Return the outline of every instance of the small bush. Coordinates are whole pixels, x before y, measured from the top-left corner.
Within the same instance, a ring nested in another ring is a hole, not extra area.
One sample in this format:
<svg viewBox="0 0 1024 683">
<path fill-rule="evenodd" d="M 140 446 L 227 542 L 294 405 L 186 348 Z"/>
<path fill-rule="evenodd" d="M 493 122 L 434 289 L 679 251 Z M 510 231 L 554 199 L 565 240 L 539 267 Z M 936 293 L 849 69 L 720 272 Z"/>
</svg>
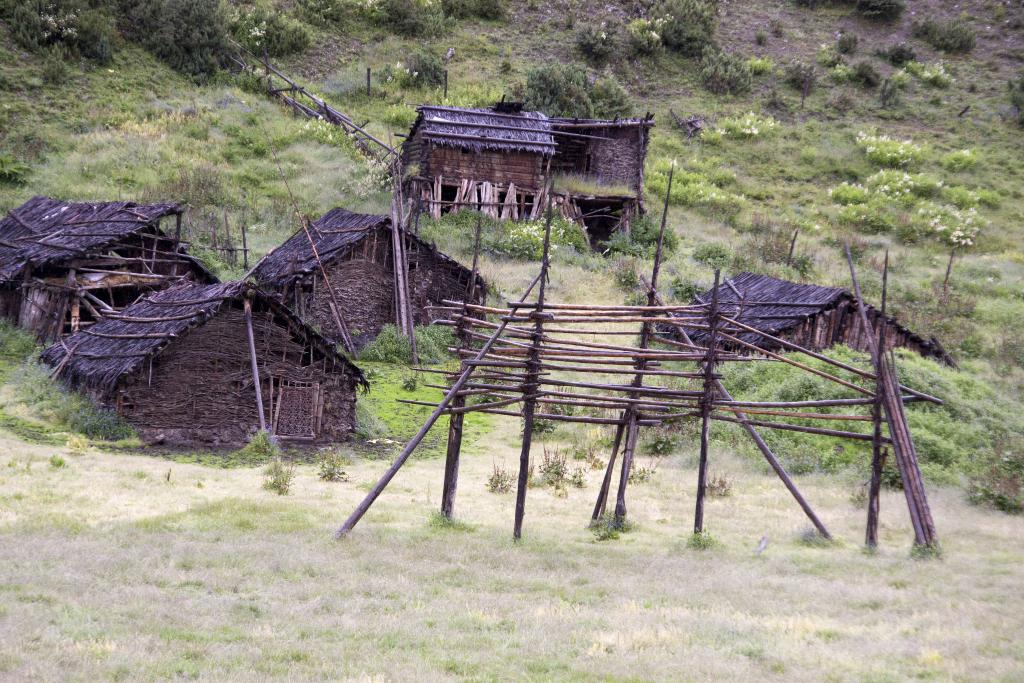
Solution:
<svg viewBox="0 0 1024 683">
<path fill-rule="evenodd" d="M 770 116 L 759 115 L 753 112 L 749 112 L 741 117 L 730 117 L 723 119 L 717 129 L 723 136 L 738 139 L 751 139 L 770 136 L 778 126 L 778 122 Z"/>
<path fill-rule="evenodd" d="M 628 481 L 632 484 L 643 484 L 648 482 L 653 478 L 657 471 L 657 465 L 653 462 L 645 466 L 634 465 L 630 470 Z"/>
<path fill-rule="evenodd" d="M 747 67 L 751 74 L 755 76 L 769 74 L 772 72 L 774 65 L 772 60 L 767 57 L 751 57 L 746 62 Z"/>
<path fill-rule="evenodd" d="M 49 464 L 52 469 L 62 469 L 67 467 L 67 463 L 64 458 L 59 455 L 54 455 L 49 458 Z"/>
<path fill-rule="evenodd" d="M 943 63 L 940 61 L 935 63 L 926 65 L 918 62 L 910 62 L 906 64 L 905 70 L 928 85 L 938 88 L 948 88 L 954 81 L 951 75 L 947 72 Z"/>
<path fill-rule="evenodd" d="M 856 52 L 859 41 L 857 34 L 843 32 L 838 38 L 836 42 L 836 49 L 839 54 L 852 54 Z"/>
<path fill-rule="evenodd" d="M 661 33 L 662 41 L 668 49 L 693 57 L 701 55 L 705 49 L 713 44 L 715 25 L 715 2 L 711 0 L 660 0 L 655 4 L 652 15 L 661 20 Z"/>
<path fill-rule="evenodd" d="M 705 485 L 705 490 L 708 496 L 715 497 L 727 497 L 731 495 L 733 485 L 731 479 L 725 473 L 711 473 L 708 478 Z"/>
<path fill-rule="evenodd" d="M 263 488 L 282 496 L 290 493 L 291 488 L 296 472 L 295 464 L 291 462 L 286 462 L 279 457 L 275 457 L 267 466 L 264 471 L 264 479 Z"/>
<path fill-rule="evenodd" d="M 551 487 L 556 489 L 560 488 L 564 488 L 569 472 L 566 455 L 562 450 L 543 448 L 542 460 L 538 468 L 541 485 Z"/>
<path fill-rule="evenodd" d="M 910 140 L 897 140 L 885 135 L 871 135 L 860 131 L 856 138 L 857 146 L 863 150 L 868 159 L 872 162 L 885 167 L 907 167 L 915 164 L 923 159 L 925 152 L 923 147 Z"/>
<path fill-rule="evenodd" d="M 591 62 L 602 66 L 617 52 L 619 44 L 618 31 L 617 27 L 606 22 L 602 22 L 598 24 L 584 24 L 577 29 L 575 36 L 575 44 L 580 53 Z"/>
<path fill-rule="evenodd" d="M 835 46 L 826 45 L 822 45 L 816 55 L 815 60 L 819 65 L 827 69 L 832 68 L 843 63 L 843 58 Z"/>
<path fill-rule="evenodd" d="M 545 230 L 545 220 L 532 221 L 507 222 L 502 225 L 500 237 L 490 243 L 489 248 L 498 253 L 514 259 L 531 260 L 542 259 Z M 588 248 L 586 236 L 580 226 L 559 216 L 553 218 L 551 228 L 551 250 L 554 254 L 560 249 L 570 248 L 584 254 Z"/>
<path fill-rule="evenodd" d="M 857 0 L 856 11 L 862 16 L 869 19 L 884 21 L 889 21 L 897 18 L 902 14 L 905 9 L 905 4 L 904 0 Z"/>
<path fill-rule="evenodd" d="M 762 30 L 758 30 L 755 34 L 755 43 L 759 46 L 763 46 L 767 45 L 768 40 L 767 39 L 768 37 L 766 32 Z"/>
<path fill-rule="evenodd" d="M 739 57 L 717 50 L 706 50 L 702 58 L 700 68 L 700 76 L 705 87 L 710 91 L 717 94 L 729 94 L 738 95 L 750 92 L 752 73 L 746 62 Z"/>
<path fill-rule="evenodd" d="M 978 158 L 976 153 L 970 149 L 961 149 L 946 154 L 941 157 L 940 162 L 941 166 L 948 171 L 957 172 L 972 169 L 978 164 Z"/>
<path fill-rule="evenodd" d="M 235 9 L 231 22 L 233 38 L 257 55 L 265 52 L 271 56 L 281 56 L 304 51 L 310 44 L 310 35 L 304 26 L 280 11 L 263 4 L 255 4 L 249 8 L 241 7 Z"/>
<path fill-rule="evenodd" d="M 661 32 L 664 20 L 660 19 L 651 20 L 642 18 L 631 20 L 626 26 L 626 37 L 630 51 L 634 54 L 649 56 L 660 52 L 663 47 Z"/>
<path fill-rule="evenodd" d="M 973 29 L 964 20 L 956 19 L 945 22 L 940 22 L 931 19 L 916 23 L 913 27 L 913 34 L 929 43 L 935 49 L 949 53 L 968 53 L 974 48 L 976 40 Z"/>
<path fill-rule="evenodd" d="M 706 530 L 699 533 L 693 533 L 687 540 L 687 547 L 692 550 L 709 550 L 715 548 L 719 543 Z"/>
<path fill-rule="evenodd" d="M 258 431 L 251 438 L 248 444 L 234 453 L 235 459 L 246 462 L 263 462 L 279 457 L 280 453 L 280 449 L 275 438 L 268 431 Z"/>
<path fill-rule="evenodd" d="M 477 18 L 492 20 L 501 19 L 505 14 L 503 0 L 441 0 L 443 11 L 446 16 L 458 19 Z"/>
<path fill-rule="evenodd" d="M 633 104 L 628 92 L 610 75 L 591 82 L 584 68 L 575 64 L 551 64 L 532 69 L 528 72 L 524 95 L 526 108 L 541 111 L 551 116 L 560 116 L 584 118 L 601 117 L 605 118 L 626 117 L 632 112 Z"/>
<path fill-rule="evenodd" d="M 412 52 L 400 65 L 397 71 L 399 83 L 402 87 L 438 87 L 443 85 L 444 79 L 445 66 L 441 57 L 431 50 L 419 49 Z"/>
<path fill-rule="evenodd" d="M 591 89 L 591 98 L 595 117 L 607 119 L 624 118 L 629 117 L 633 112 L 635 107 L 632 98 L 628 92 L 614 76 L 609 74 L 595 81 Z"/>
<path fill-rule="evenodd" d="M 126 24 L 128 34 L 175 69 L 192 76 L 207 76 L 216 71 L 220 60 L 225 51 L 228 32 L 228 21 L 222 3 L 208 0 L 123 0 L 124 15 L 130 18 Z"/>
<path fill-rule="evenodd" d="M 713 270 L 724 270 L 731 262 L 733 257 L 733 253 L 727 246 L 715 243 L 704 243 L 697 247 L 694 251 L 692 258 L 697 262 Z"/>
<path fill-rule="evenodd" d="M 638 287 L 640 282 L 635 263 L 633 260 L 624 258 L 616 261 L 612 268 L 612 272 L 615 283 L 621 290 L 628 292 L 632 292 Z"/>
<path fill-rule="evenodd" d="M 793 60 L 787 64 L 784 71 L 784 79 L 787 84 L 799 91 L 809 93 L 813 87 L 817 78 L 817 74 L 814 65 L 797 60 Z"/>
<path fill-rule="evenodd" d="M 338 452 L 328 451 L 321 455 L 318 461 L 318 475 L 319 479 L 329 482 L 343 482 L 349 480 L 349 476 L 344 468 L 350 464 L 350 460 Z"/>
<path fill-rule="evenodd" d="M 492 493 L 503 494 L 510 492 L 515 480 L 512 473 L 504 467 L 494 463 L 492 472 L 487 481 L 487 490 Z"/>
<path fill-rule="evenodd" d="M 1016 119 L 1019 126 L 1024 127 L 1024 72 L 1020 72 L 1022 73 L 1015 79 L 1008 80 L 1008 89 L 1010 101 L 1016 112 Z"/>
<path fill-rule="evenodd" d="M 441 3 L 430 0 L 378 0 L 364 5 L 371 19 L 401 35 L 412 37 L 435 35 L 441 32 L 444 26 L 444 11 Z"/>
<path fill-rule="evenodd" d="M 28 165 L 21 162 L 9 154 L 0 154 L 0 184 L 19 185 L 24 184 L 27 180 L 30 169 Z"/>
<path fill-rule="evenodd" d="M 873 88 L 877 87 L 881 79 L 880 75 L 876 69 L 867 61 L 861 61 L 854 66 L 851 76 L 851 80 L 861 86 L 867 88 Z"/>
<path fill-rule="evenodd" d="M 916 53 L 911 45 L 905 42 L 901 42 L 892 45 L 884 50 L 879 50 L 878 55 L 894 66 L 899 67 L 917 59 Z"/>
<path fill-rule="evenodd" d="M 995 449 L 980 451 L 972 461 L 968 477 L 968 496 L 973 503 L 988 505 L 1002 511 L 1014 514 L 1024 513 L 1024 442 L 1020 439 L 1009 439 L 1001 438 L 995 445 Z"/>
</svg>

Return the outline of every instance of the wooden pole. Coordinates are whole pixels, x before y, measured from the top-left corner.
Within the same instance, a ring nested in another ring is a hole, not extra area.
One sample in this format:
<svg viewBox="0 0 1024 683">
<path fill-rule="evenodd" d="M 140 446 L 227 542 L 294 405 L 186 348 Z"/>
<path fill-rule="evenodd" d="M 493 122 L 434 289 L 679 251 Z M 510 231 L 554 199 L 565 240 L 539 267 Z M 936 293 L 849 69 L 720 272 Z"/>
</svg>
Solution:
<svg viewBox="0 0 1024 683">
<path fill-rule="evenodd" d="M 241 226 L 242 252 L 243 254 L 243 266 L 247 271 L 249 267 L 247 240 L 246 221 L 242 219 Z"/>
<path fill-rule="evenodd" d="M 799 229 L 795 229 L 793 233 L 787 257 L 786 263 L 787 267 L 791 265 L 794 254 L 796 241 L 799 233 Z"/>
<path fill-rule="evenodd" d="M 444 69 L 443 97 L 446 101 L 448 97 L 449 72 L 448 69 Z"/>
<path fill-rule="evenodd" d="M 371 69 L 368 65 L 366 68 L 366 91 L 367 97 L 371 97 Z"/>
<path fill-rule="evenodd" d="M 549 199 L 545 228 L 545 233 L 537 303 L 530 316 L 534 319 L 534 334 L 531 348 L 527 357 L 527 378 L 523 386 L 526 395 L 523 408 L 523 432 L 518 475 L 513 538 L 517 540 L 521 539 L 530 466 L 530 459 L 540 364 L 539 352 L 543 331 L 544 312 L 543 308 L 549 271 L 550 238 L 553 210 Z"/>
<path fill-rule="evenodd" d="M 707 356 L 704 366 L 705 376 L 704 383 L 704 395 L 701 400 L 702 425 L 695 512 L 694 534 L 703 533 L 704 499 L 706 488 L 707 466 L 709 447 L 710 423 L 711 414 L 714 398 L 714 380 L 712 376 L 716 360 L 715 355 L 715 347 L 717 343 L 718 308 L 718 298 L 720 275 L 720 271 L 716 269 L 712 294 L 712 300 L 708 318 L 711 329 L 709 336 Z"/>
<path fill-rule="evenodd" d="M 875 400 L 872 409 L 873 433 L 871 474 L 868 493 L 868 505 L 865 543 L 868 548 L 876 548 L 878 541 L 878 525 L 880 509 L 880 491 L 882 472 L 885 457 L 882 442 L 882 398 L 883 390 L 878 356 L 876 352 L 872 357 L 876 378 Z M 878 350 L 885 350 L 888 261 L 888 251 L 886 251 L 883 271 Z"/>
<path fill-rule="evenodd" d="M 615 518 L 615 526 L 620 527 L 625 523 L 627 509 L 625 497 L 636 446 L 638 439 L 638 410 L 631 405 L 624 412 L 622 420 L 625 424 L 625 445 L 623 450 L 619 484 L 616 497 Z M 675 168 L 674 163 L 670 168 L 657 245 L 652 271 L 647 303 L 648 307 L 654 307 L 657 295 L 657 283 L 663 254 L 664 238 L 667 222 L 667 216 Z M 635 363 L 636 373 L 631 386 L 638 389 L 643 385 L 644 373 L 648 361 L 641 355 Z M 650 322 L 644 321 L 641 326 L 639 348 L 643 350 L 648 348 L 652 329 Z M 637 393 L 633 392 L 628 395 L 634 399 L 639 397 Z"/>
<path fill-rule="evenodd" d="M 625 422 L 620 422 L 617 426 L 612 448 L 599 492 L 592 515 L 592 522 L 598 521 L 605 513 L 606 504 L 614 469 L 616 459 L 621 443 L 625 427 Z"/>
<path fill-rule="evenodd" d="M 260 431 L 266 431 L 266 423 L 263 404 L 261 382 L 259 374 L 252 321 L 251 300 L 247 294 L 243 304 L 250 357 L 251 368 L 255 391 Z"/>
<path fill-rule="evenodd" d="M 475 367 L 472 363 L 467 365 L 430 416 L 417 433 L 406 445 L 389 468 L 336 532 L 334 538 L 340 538 L 350 532 L 387 486 L 411 455 L 415 449 L 468 381 Z M 497 341 L 504 329 L 503 325 L 496 330 L 488 341 L 479 350 L 475 359 L 481 361 L 493 343 Z M 539 275 L 530 285 L 522 297 L 524 302 L 541 279 Z"/>
</svg>

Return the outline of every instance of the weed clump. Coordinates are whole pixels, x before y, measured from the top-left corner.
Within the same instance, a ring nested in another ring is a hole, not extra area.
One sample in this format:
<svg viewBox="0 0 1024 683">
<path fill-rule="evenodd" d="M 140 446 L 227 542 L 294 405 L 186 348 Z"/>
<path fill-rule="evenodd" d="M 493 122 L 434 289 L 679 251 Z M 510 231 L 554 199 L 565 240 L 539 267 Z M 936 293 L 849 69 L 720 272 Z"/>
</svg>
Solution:
<svg viewBox="0 0 1024 683">
<path fill-rule="evenodd" d="M 606 513 L 599 518 L 592 521 L 589 528 L 594 535 L 596 541 L 614 540 L 619 538 L 622 533 L 628 533 L 635 529 L 635 525 L 628 518 L 622 517 L 618 517 L 611 513 Z"/>
<path fill-rule="evenodd" d="M 488 478 L 486 486 L 489 492 L 499 494 L 505 494 L 511 491 L 514 480 L 512 473 L 506 468 L 493 462 L 493 469 L 491 474 Z"/>
<path fill-rule="evenodd" d="M 956 19 L 945 22 L 940 22 L 930 19 L 918 22 L 913 25 L 913 35 L 924 40 L 937 50 L 949 53 L 968 53 L 974 48 L 976 40 L 973 29 L 962 20 Z"/>
<path fill-rule="evenodd" d="M 434 511 L 431 515 L 428 523 L 431 528 L 437 530 L 464 532 L 471 532 L 475 530 L 472 524 L 459 520 L 450 518 L 438 511 Z"/>
<path fill-rule="evenodd" d="M 318 476 L 322 481 L 333 482 L 343 482 L 349 480 L 349 476 L 344 468 L 352 463 L 350 459 L 339 453 L 332 451 L 327 451 L 322 453 L 318 460 Z"/>
<path fill-rule="evenodd" d="M 282 496 L 290 493 L 292 484 L 296 473 L 296 468 L 294 463 L 285 461 L 280 457 L 275 457 L 267 466 L 264 471 L 264 479 L 263 488 Z"/>
<path fill-rule="evenodd" d="M 727 497 L 731 495 L 733 486 L 732 481 L 726 473 L 711 473 L 706 481 L 705 490 L 707 495 L 713 497 Z"/>
<path fill-rule="evenodd" d="M 373 341 L 363 348 L 359 355 L 360 360 L 385 363 L 406 364 L 411 362 L 412 348 L 408 338 L 401 334 L 395 324 L 387 324 Z M 431 364 L 443 362 L 448 358 L 448 347 L 454 345 L 454 338 L 450 330 L 435 326 L 418 326 L 415 330 L 418 356 L 421 362 Z"/>
<path fill-rule="evenodd" d="M 687 540 L 686 545 L 688 549 L 701 551 L 712 549 L 719 545 L 718 541 L 706 530 L 699 532 L 694 532 Z"/>
<path fill-rule="evenodd" d="M 59 455 L 52 455 L 49 459 L 49 464 L 52 469 L 62 469 L 67 467 L 67 463 L 64 458 Z"/>
<path fill-rule="evenodd" d="M 709 0 L 659 0 L 653 10 L 653 15 L 661 20 L 661 38 L 666 47 L 671 50 L 692 57 L 701 55 L 714 41 L 716 2 Z"/>
<path fill-rule="evenodd" d="M 750 91 L 752 80 L 751 70 L 746 61 L 739 57 L 717 50 L 705 50 L 700 67 L 700 75 L 705 87 L 713 93 L 737 95 L 744 94 Z"/>
</svg>

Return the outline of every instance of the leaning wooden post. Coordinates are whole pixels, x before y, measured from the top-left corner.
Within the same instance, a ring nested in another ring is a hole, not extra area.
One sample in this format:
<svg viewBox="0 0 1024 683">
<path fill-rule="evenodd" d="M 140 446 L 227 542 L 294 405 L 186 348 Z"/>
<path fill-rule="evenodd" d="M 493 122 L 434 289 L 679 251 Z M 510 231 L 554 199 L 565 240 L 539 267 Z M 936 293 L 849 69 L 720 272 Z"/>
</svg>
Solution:
<svg viewBox="0 0 1024 683">
<path fill-rule="evenodd" d="M 549 201 L 545 227 L 545 233 L 538 296 L 535 308 L 531 311 L 530 316 L 534 321 L 534 330 L 531 336 L 531 344 L 527 357 L 527 371 L 524 384 L 523 432 L 518 475 L 513 537 L 516 541 L 521 538 L 530 465 L 530 459 L 536 402 L 536 395 L 539 388 L 540 348 L 543 335 L 544 305 L 549 266 L 550 239 L 552 218 L 552 207 Z"/>
<path fill-rule="evenodd" d="M 714 380 L 715 354 L 717 342 L 718 314 L 718 297 L 720 277 L 720 271 L 716 269 L 708 318 L 710 328 L 707 355 L 704 364 L 704 393 L 701 399 L 702 427 L 695 511 L 694 533 L 699 534 L 703 532 L 704 503 L 706 484 L 710 429 L 710 420 L 715 394 Z"/>
<path fill-rule="evenodd" d="M 246 271 L 248 271 L 249 265 L 248 257 L 247 236 L 245 221 L 243 216 L 241 223 L 242 255 L 243 253 L 243 266 Z"/>
<path fill-rule="evenodd" d="M 627 515 L 627 509 L 625 496 L 638 438 L 638 428 L 639 411 L 631 405 L 623 413 L 625 443 L 623 449 L 619 484 L 616 497 L 615 516 L 615 525 L 621 527 Z M 647 305 L 652 307 L 657 297 L 657 283 L 663 255 L 664 237 L 667 224 L 667 217 L 675 166 L 674 161 L 670 168 L 657 245 L 652 271 L 652 276 L 648 292 Z M 647 361 L 643 358 L 637 358 L 635 365 L 636 373 L 632 383 L 633 387 L 640 388 L 643 384 Z M 648 348 L 652 329 L 650 322 L 644 322 L 641 326 L 639 348 L 644 349 Z M 639 399 L 639 394 L 631 393 L 630 399 Z M 607 494 L 603 496 L 606 501 Z"/>
<path fill-rule="evenodd" d="M 371 97 L 371 67 L 368 66 L 366 69 L 366 91 L 367 97 Z"/>
<path fill-rule="evenodd" d="M 475 368 L 475 362 L 483 359 L 511 321 L 504 319 L 479 350 L 476 355 L 458 377 L 430 416 L 417 433 L 406 445 L 389 468 L 336 532 L 334 538 L 340 538 L 352 530 L 394 477 L 439 418 L 448 410 L 448 406 L 468 381 Z M 518 303 L 524 302 L 541 279 L 539 275 L 529 286 Z"/>
<path fill-rule="evenodd" d="M 251 369 L 253 378 L 259 421 L 259 426 L 261 431 L 266 431 L 266 424 L 262 394 L 261 382 L 259 374 L 252 321 L 251 302 L 248 292 L 243 302 L 244 312 L 250 356 Z"/>
<path fill-rule="evenodd" d="M 621 444 L 626 425 L 625 422 L 620 422 L 617 426 L 612 448 L 599 492 L 592 515 L 592 522 L 596 522 L 604 515 L 609 491 L 617 455 Z"/>
<path fill-rule="evenodd" d="M 882 402 L 883 388 L 879 354 L 886 348 L 886 317 L 887 295 L 888 251 L 886 251 L 883 273 L 879 331 L 878 332 L 878 347 L 872 358 L 876 379 L 875 390 L 876 394 L 872 410 L 873 430 L 871 476 L 869 485 L 866 533 L 866 547 L 875 548 L 878 542 L 878 527 L 880 508 L 880 486 L 885 457 L 882 441 Z"/>
</svg>

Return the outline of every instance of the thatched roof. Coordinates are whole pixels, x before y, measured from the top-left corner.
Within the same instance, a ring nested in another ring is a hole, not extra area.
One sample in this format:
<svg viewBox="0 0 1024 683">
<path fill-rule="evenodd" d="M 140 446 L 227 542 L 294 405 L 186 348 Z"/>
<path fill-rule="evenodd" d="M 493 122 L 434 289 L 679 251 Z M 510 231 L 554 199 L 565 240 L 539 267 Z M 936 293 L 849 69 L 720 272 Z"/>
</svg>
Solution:
<svg viewBox="0 0 1024 683">
<path fill-rule="evenodd" d="M 718 289 L 718 301 L 725 315 L 774 336 L 784 337 L 787 330 L 797 327 L 812 317 L 830 311 L 845 300 L 856 305 L 855 294 L 843 288 L 795 283 L 759 274 L 744 272 L 722 282 Z M 886 320 L 890 328 L 904 335 L 922 355 L 936 358 L 950 365 L 956 364 L 936 338 L 926 339 L 899 324 L 895 318 L 887 315 Z M 778 347 L 753 332 L 733 335 L 747 342 L 770 350 Z M 707 342 L 707 331 L 696 331 L 690 335 L 696 344 Z M 697 296 L 696 303 L 709 303 L 712 299 L 713 289 Z M 870 304 L 867 309 L 870 320 L 879 314 Z"/>
<path fill-rule="evenodd" d="M 332 357 L 340 365 L 347 365 L 362 385 L 366 383 L 361 371 L 347 359 L 339 354 L 333 345 L 304 323 L 286 307 L 244 282 L 233 282 L 209 285 L 183 282 L 167 289 L 144 296 L 124 310 L 57 342 L 42 353 L 41 360 L 57 368 L 57 374 L 70 386 L 106 392 L 114 388 L 121 378 L 141 368 L 146 360 L 187 336 L 188 332 L 216 316 L 220 310 L 249 296 L 288 320 L 294 330 L 316 345 L 325 356 Z"/>
<path fill-rule="evenodd" d="M 317 259 L 309 242 L 312 237 L 321 261 L 326 265 L 336 258 L 343 257 L 356 245 L 379 229 L 390 228 L 390 218 L 379 215 L 353 213 L 342 208 L 334 208 L 311 224 L 309 237 L 302 228 L 286 241 L 266 255 L 252 270 L 252 275 L 260 284 L 269 288 L 278 288 L 318 270 Z M 407 238 L 415 241 L 421 249 L 431 252 L 440 260 L 465 273 L 468 281 L 470 271 L 454 259 L 438 251 L 430 244 L 407 232 Z"/>
<path fill-rule="evenodd" d="M 529 152 L 551 157 L 555 152 L 555 139 L 551 132 L 550 119 L 540 112 L 518 112 L 514 113 L 498 112 L 495 108 L 475 109 L 424 105 L 417 108 L 418 116 L 411 129 L 409 138 L 419 137 L 433 144 L 474 151 L 488 150 Z"/>
<path fill-rule="evenodd" d="M 157 224 L 161 218 L 181 213 L 182 208 L 174 204 L 141 205 L 131 202 L 74 203 L 37 195 L 9 213 L 0 222 L 0 281 L 16 279 L 26 265 L 45 266 L 99 253 L 108 246 L 133 234 L 145 231 L 158 232 Z M 181 253 L 182 258 L 192 261 L 216 281 L 215 277 L 190 256 Z"/>
</svg>

